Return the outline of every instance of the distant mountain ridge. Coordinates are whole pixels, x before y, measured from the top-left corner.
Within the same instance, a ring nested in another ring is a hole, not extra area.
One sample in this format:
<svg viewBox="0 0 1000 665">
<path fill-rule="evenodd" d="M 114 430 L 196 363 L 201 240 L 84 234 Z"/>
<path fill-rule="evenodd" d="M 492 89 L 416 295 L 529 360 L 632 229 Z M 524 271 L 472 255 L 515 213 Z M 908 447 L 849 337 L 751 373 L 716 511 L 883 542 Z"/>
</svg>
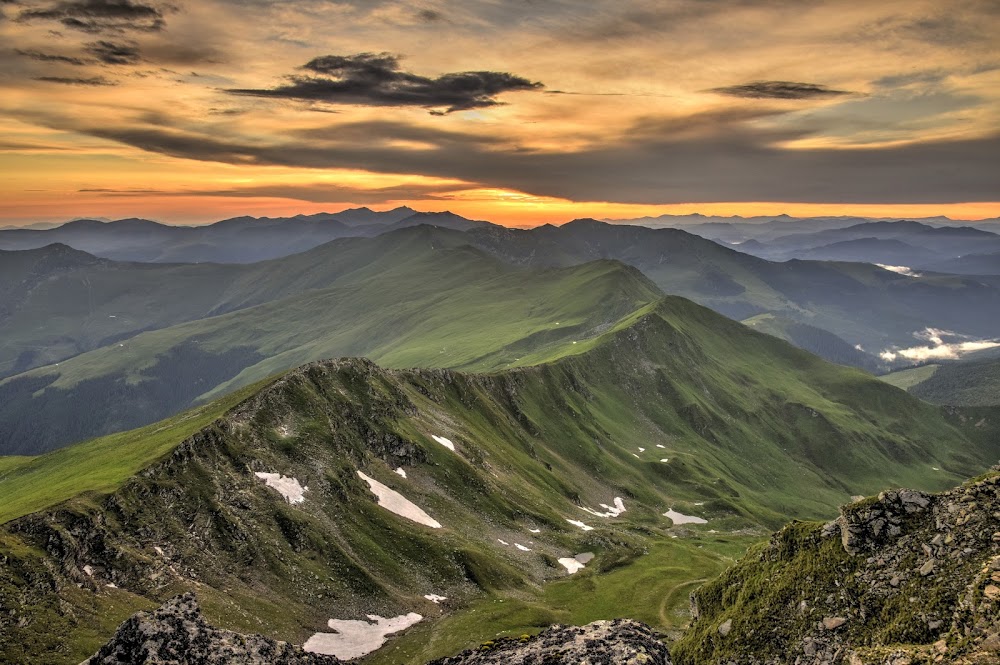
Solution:
<svg viewBox="0 0 1000 665">
<path fill-rule="evenodd" d="M 422 224 L 429 224 L 452 229 L 463 230 L 490 223 L 468 220 L 452 213 L 421 213 L 406 207 L 380 212 L 362 207 L 336 213 L 321 213 L 282 218 L 244 216 L 231 218 L 204 226 L 176 226 L 135 218 L 110 221 L 87 219 L 76 220 L 45 230 L 17 229 L 0 230 L 0 249 L 14 250 L 33 249 L 56 243 L 62 243 L 98 256 L 115 260 L 166 263 L 250 263 L 282 257 L 308 250 L 337 238 L 358 236 L 369 237 L 394 230 Z"/>
<path fill-rule="evenodd" d="M 787 322 L 772 332 L 834 360 L 877 370 L 871 358 L 884 349 L 920 345 L 913 334 L 931 327 L 989 338 L 1000 327 L 1000 286 L 979 279 L 930 274 L 917 278 L 865 264 L 804 261 L 768 262 L 679 230 L 610 225 L 590 219 L 522 232 L 474 222 L 467 232 L 420 224 L 372 237 L 342 238 L 293 256 L 251 264 L 170 264 L 117 262 L 74 254 L 79 264 L 62 266 L 69 248 L 50 249 L 57 261 L 30 280 L 14 269 L 31 261 L 15 257 L 6 262 L 13 290 L 0 293 L 0 329 L 8 343 L 0 351 L 0 418 L 9 445 L 19 440 L 18 452 L 34 452 L 90 436 L 141 425 L 304 362 L 344 354 L 369 355 L 392 365 L 445 365 L 470 369 L 491 369 L 538 360 L 554 342 L 585 342 L 627 308 L 673 292 L 740 320 L 767 313 Z M 53 429 L 35 426 L 33 417 L 62 425 Z M 25 257 L 42 256 L 46 250 L 30 250 Z"/>
</svg>

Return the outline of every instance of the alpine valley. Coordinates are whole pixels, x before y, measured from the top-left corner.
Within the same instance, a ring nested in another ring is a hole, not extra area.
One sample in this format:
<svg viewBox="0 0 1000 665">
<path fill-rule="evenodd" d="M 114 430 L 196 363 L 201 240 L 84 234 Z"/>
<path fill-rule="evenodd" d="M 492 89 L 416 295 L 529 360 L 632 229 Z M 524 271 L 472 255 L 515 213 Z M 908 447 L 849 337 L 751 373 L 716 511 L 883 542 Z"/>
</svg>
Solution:
<svg viewBox="0 0 1000 665">
<path fill-rule="evenodd" d="M 1000 652 L 996 603 L 1000 602 L 1000 493 L 992 467 L 1000 458 L 1000 421 L 991 338 L 1000 327 L 1000 280 L 945 273 L 909 274 L 877 265 L 809 259 L 773 262 L 686 230 L 587 220 L 520 231 L 443 213 L 349 211 L 310 218 L 231 220 L 190 230 L 128 220 L 0 233 L 7 248 L 0 258 L 0 354 L 0 661 L 15 663 L 230 662 L 330 663 L 357 658 L 371 664 L 580 662 L 649 663 L 988 663 Z M 950 348 L 947 329 L 977 350 L 923 364 L 906 356 L 909 347 Z M 225 240 L 232 228 L 242 228 L 238 247 Z"/>
</svg>

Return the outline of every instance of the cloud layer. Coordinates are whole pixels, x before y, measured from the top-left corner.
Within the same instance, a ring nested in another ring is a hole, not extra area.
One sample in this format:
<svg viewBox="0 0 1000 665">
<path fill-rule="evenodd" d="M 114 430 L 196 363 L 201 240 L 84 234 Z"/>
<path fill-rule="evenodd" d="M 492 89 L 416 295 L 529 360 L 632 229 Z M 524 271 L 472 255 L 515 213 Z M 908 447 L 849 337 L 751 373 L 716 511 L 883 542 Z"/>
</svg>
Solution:
<svg viewBox="0 0 1000 665">
<path fill-rule="evenodd" d="M 929 343 L 908 348 L 899 348 L 887 349 L 880 353 L 880 357 L 887 362 L 902 360 L 921 362 L 932 360 L 954 360 L 975 352 L 1000 347 L 1000 340 L 979 340 L 954 332 L 932 328 L 928 328 L 922 331 L 915 332 L 914 337 Z"/>
<path fill-rule="evenodd" d="M 42 21 L 54 21 L 69 29 L 90 33 L 113 32 L 160 32 L 166 25 L 165 14 L 175 9 L 170 5 L 145 4 L 131 0 L 63 0 L 45 6 L 23 10 L 18 16 L 18 20 L 23 22 Z"/>
<path fill-rule="evenodd" d="M 378 204 L 378 197 L 415 196 L 410 202 L 492 197 L 500 212 L 523 201 L 523 211 L 544 210 L 553 201 L 623 205 L 975 206 L 1000 215 L 1000 12 L 991 0 L 954 0 L 946 10 L 935 0 L 831 1 L 811 5 L 774 0 L 575 0 L 533 2 L 530 9 L 494 0 L 0 0 L 4 95 L 0 95 L 0 196 L 6 201 L 0 218 L 13 209 L 54 211 L 84 190 L 94 201 L 136 200 L 129 213 L 152 216 L 135 196 L 112 198 L 112 192 L 150 190 L 175 199 L 199 191 L 233 198 L 234 210 L 248 191 L 307 202 L 333 197 Z M 333 176 L 347 173 L 352 183 L 326 190 Z"/>
</svg>

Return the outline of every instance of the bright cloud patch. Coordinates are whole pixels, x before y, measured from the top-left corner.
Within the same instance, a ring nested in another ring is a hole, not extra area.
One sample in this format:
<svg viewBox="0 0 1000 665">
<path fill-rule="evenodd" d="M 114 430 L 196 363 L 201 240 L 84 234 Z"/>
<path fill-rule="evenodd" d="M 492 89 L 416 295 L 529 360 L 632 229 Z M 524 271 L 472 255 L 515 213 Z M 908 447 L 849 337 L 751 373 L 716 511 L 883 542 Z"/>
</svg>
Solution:
<svg viewBox="0 0 1000 665">
<path fill-rule="evenodd" d="M 277 473 L 256 472 L 255 475 L 266 483 L 267 486 L 272 488 L 279 492 L 291 504 L 296 504 L 304 502 L 304 492 L 308 490 L 308 487 L 302 486 L 296 478 L 283 476 Z"/>
<path fill-rule="evenodd" d="M 606 504 L 600 504 L 600 507 L 604 509 L 605 512 L 599 512 L 582 506 L 582 510 L 599 517 L 617 517 L 626 511 L 623 501 L 620 497 L 615 497 L 614 502 L 614 506 L 610 506 Z"/>
<path fill-rule="evenodd" d="M 358 470 L 358 475 L 367 482 L 372 492 L 377 496 L 379 506 L 407 519 L 432 528 L 441 528 L 442 525 L 417 506 L 397 492 Z"/>
<path fill-rule="evenodd" d="M 432 435 L 432 439 L 454 452 L 456 449 L 454 443 L 450 440 L 442 436 Z"/>
<path fill-rule="evenodd" d="M 879 267 L 885 270 L 911 277 L 920 277 L 921 273 L 913 271 L 910 267 L 904 266 L 896 266 L 880 264 L 875 264 Z"/>
<path fill-rule="evenodd" d="M 698 517 L 685 515 L 671 509 L 666 512 L 663 515 L 671 519 L 674 525 L 678 525 L 690 523 L 691 524 L 706 524 L 708 520 Z"/>
<path fill-rule="evenodd" d="M 969 336 L 954 332 L 932 328 L 928 328 L 913 333 L 915 338 L 927 343 L 907 348 L 900 348 L 896 347 L 884 350 L 879 354 L 882 359 L 888 362 L 892 362 L 901 359 L 917 362 L 929 360 L 943 360 L 956 359 L 973 352 L 1000 347 L 1000 339 L 977 340 Z"/>
<path fill-rule="evenodd" d="M 376 650 L 384 644 L 388 635 L 404 630 L 422 620 L 422 616 L 414 612 L 392 618 L 385 618 L 375 615 L 368 615 L 368 621 L 358 620 L 340 620 L 332 619 L 328 621 L 328 626 L 336 632 L 332 633 L 317 633 L 310 637 L 302 647 L 307 651 L 327 655 L 332 655 L 344 660 L 358 658 Z"/>
</svg>

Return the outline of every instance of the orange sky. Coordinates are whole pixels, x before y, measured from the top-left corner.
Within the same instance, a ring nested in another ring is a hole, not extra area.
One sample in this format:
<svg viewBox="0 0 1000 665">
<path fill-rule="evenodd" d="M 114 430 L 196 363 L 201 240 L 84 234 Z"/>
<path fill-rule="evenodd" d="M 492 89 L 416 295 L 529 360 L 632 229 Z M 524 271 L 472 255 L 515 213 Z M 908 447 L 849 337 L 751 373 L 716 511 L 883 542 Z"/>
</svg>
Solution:
<svg viewBox="0 0 1000 665">
<path fill-rule="evenodd" d="M 561 222 L 580 217 L 629 218 L 666 214 L 921 217 L 944 215 L 957 219 L 1000 218 L 1000 52 L 996 42 L 1000 13 L 990 0 L 905 0 L 778 3 L 737 0 L 597 0 L 584 4 L 556 0 L 524 10 L 488 0 L 406 2 L 343 0 L 129 2 L 97 13 L 91 0 L 25 0 L 0 5 L 0 60 L 0 226 L 82 217 L 142 217 L 175 223 L 203 223 L 241 214 L 279 216 L 363 206 L 385 209 L 402 205 L 515 225 Z"/>
</svg>

